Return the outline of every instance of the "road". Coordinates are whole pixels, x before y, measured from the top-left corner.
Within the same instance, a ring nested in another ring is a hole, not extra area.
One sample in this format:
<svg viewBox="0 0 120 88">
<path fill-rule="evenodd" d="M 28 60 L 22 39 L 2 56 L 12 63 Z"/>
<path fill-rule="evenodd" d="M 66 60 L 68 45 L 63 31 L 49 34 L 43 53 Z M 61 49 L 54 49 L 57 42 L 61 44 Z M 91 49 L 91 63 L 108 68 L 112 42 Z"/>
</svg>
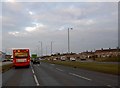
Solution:
<svg viewBox="0 0 120 88">
<path fill-rule="evenodd" d="M 30 68 L 19 68 L 17 69 L 13 68 L 10 70 L 4 73 L 3 72 L 2 78 L 3 76 L 3 81 L 2 85 L 5 86 L 106 86 L 110 87 L 117 86 L 118 84 L 118 76 L 114 75 L 106 74 L 92 71 L 84 70 L 76 68 L 67 67 L 59 65 L 52 64 L 40 62 L 42 63 L 38 65 L 34 65 L 32 63 Z"/>
</svg>

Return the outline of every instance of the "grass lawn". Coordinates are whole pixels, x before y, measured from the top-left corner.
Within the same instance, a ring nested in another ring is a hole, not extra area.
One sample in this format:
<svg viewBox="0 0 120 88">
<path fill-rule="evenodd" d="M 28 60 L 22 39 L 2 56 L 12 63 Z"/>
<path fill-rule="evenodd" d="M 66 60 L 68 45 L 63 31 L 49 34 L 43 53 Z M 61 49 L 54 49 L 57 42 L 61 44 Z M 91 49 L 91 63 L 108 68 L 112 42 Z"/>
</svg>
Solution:
<svg viewBox="0 0 120 88">
<path fill-rule="evenodd" d="M 13 64 L 5 64 L 7 65 L 3 65 L 2 68 L 0 65 L 0 72 L 2 72 L 2 73 L 12 68 L 13 66 Z"/>
<path fill-rule="evenodd" d="M 46 62 L 56 64 L 67 66 L 70 66 L 71 67 L 84 69 L 96 71 L 106 73 L 117 75 L 120 75 L 120 73 L 118 73 L 118 64 L 108 64 L 102 63 L 88 62 L 78 62 L 74 61 L 76 62 L 72 61 L 51 61 L 45 60 L 42 62 Z"/>
<path fill-rule="evenodd" d="M 104 57 L 100 58 L 95 58 L 96 61 L 105 62 L 120 62 L 120 57 Z"/>
</svg>

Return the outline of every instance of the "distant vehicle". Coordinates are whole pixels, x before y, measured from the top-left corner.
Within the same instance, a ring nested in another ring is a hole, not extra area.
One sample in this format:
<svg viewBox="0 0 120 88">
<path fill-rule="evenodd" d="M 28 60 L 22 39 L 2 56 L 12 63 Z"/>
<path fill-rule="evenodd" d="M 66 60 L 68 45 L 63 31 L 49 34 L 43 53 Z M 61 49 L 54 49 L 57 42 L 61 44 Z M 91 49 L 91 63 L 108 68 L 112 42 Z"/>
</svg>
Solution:
<svg viewBox="0 0 120 88">
<path fill-rule="evenodd" d="M 4 60 L 1 62 L 6 62 L 8 60 Z"/>
<path fill-rule="evenodd" d="M 31 58 L 32 63 L 34 59 L 37 58 L 37 54 L 33 54 L 32 53 Z"/>
<path fill-rule="evenodd" d="M 13 63 L 16 69 L 16 67 L 25 67 L 23 66 L 28 67 L 30 66 L 30 60 L 29 49 L 16 49 L 14 50 L 13 51 Z"/>
<path fill-rule="evenodd" d="M 12 61 L 9 59 L 7 59 L 7 61 Z"/>
<path fill-rule="evenodd" d="M 65 61 L 66 59 L 66 57 L 65 56 L 61 56 L 60 60 L 61 58 L 61 61 Z"/>
<path fill-rule="evenodd" d="M 58 59 L 55 58 L 52 60 L 56 61 Z"/>
<path fill-rule="evenodd" d="M 1 62 L 12 62 L 12 59 L 6 59 Z"/>
<path fill-rule="evenodd" d="M 76 59 L 72 57 L 71 56 L 70 61 L 75 61 Z"/>
<path fill-rule="evenodd" d="M 33 60 L 33 64 L 40 64 L 40 62 L 39 58 L 34 58 Z"/>
<path fill-rule="evenodd" d="M 13 62 L 13 59 L 10 59 L 11 62 Z"/>
<path fill-rule="evenodd" d="M 79 60 L 83 61 L 84 60 L 85 61 L 87 59 L 83 58 Z"/>
</svg>

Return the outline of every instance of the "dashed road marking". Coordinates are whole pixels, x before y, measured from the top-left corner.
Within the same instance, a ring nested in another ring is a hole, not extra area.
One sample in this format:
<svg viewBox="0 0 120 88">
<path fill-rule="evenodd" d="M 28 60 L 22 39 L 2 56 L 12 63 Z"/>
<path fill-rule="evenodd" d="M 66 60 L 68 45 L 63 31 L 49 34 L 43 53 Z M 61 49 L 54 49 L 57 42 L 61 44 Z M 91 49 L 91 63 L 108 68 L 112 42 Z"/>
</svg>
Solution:
<svg viewBox="0 0 120 88">
<path fill-rule="evenodd" d="M 33 69 L 32 68 L 33 75 L 35 73 Z"/>
<path fill-rule="evenodd" d="M 112 87 L 111 85 L 107 85 L 105 86 Z"/>
<path fill-rule="evenodd" d="M 56 68 L 57 70 L 62 71 L 64 71 L 58 68 Z"/>
<path fill-rule="evenodd" d="M 56 64 L 50 64 L 54 66 Z"/>
<path fill-rule="evenodd" d="M 34 78 L 37 85 L 38 87 L 40 85 L 37 79 L 36 75 L 34 75 Z"/>
<path fill-rule="evenodd" d="M 34 73 L 35 73 L 33 69 L 33 67 L 31 67 L 33 74 L 34 78 L 35 81 L 37 86 L 39 86 L 40 85 L 35 74 Z"/>
<path fill-rule="evenodd" d="M 72 73 L 68 73 L 70 74 L 77 77 L 87 80 L 91 81 L 92 79 L 87 78 L 79 75 Z"/>
</svg>

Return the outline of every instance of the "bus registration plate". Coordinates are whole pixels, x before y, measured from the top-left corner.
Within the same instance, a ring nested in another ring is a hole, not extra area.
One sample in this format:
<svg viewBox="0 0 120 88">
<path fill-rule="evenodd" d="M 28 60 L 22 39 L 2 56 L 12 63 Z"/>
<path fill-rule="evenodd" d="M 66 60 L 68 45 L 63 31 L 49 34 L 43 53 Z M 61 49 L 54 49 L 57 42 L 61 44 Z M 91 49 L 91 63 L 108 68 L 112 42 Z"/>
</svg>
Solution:
<svg viewBox="0 0 120 88">
<path fill-rule="evenodd" d="M 17 62 L 26 62 L 28 60 L 24 59 L 17 59 Z"/>
</svg>

